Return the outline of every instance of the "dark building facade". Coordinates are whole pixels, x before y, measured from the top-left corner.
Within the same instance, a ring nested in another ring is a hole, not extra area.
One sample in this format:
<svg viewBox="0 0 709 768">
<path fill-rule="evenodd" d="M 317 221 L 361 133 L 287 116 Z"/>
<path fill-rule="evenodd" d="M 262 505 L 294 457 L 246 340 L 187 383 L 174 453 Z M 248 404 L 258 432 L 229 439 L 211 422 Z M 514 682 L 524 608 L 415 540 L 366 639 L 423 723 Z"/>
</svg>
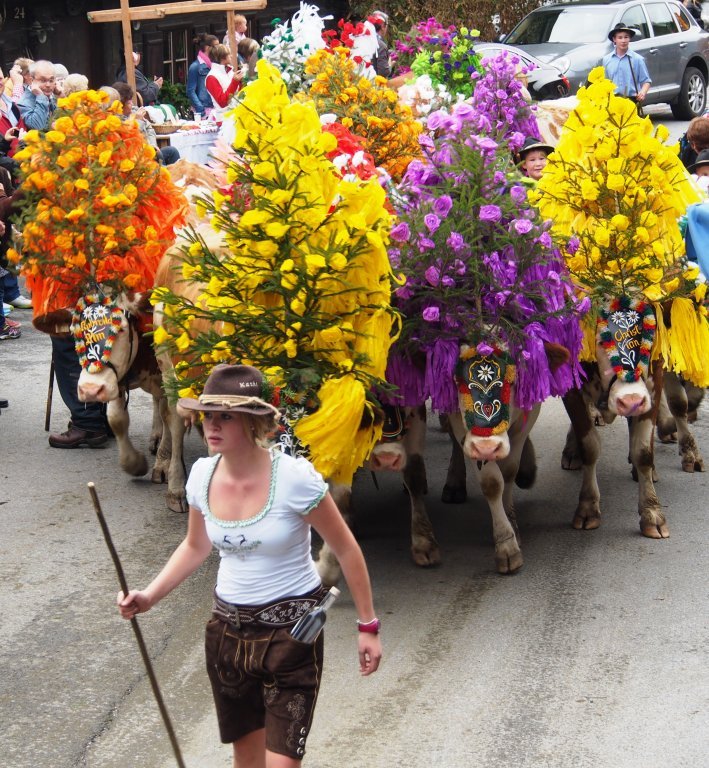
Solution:
<svg viewBox="0 0 709 768">
<path fill-rule="evenodd" d="M 94 88 L 114 81 L 116 72 L 122 61 L 122 35 L 120 22 L 90 23 L 87 17 L 89 11 L 120 9 L 120 0 L 56 0 L 52 2 L 0 1 L 0 64 L 6 76 L 15 58 L 24 56 L 34 59 L 46 59 L 64 64 L 69 71 L 85 74 Z M 142 69 L 147 76 L 162 76 L 173 82 L 185 83 L 187 68 L 197 53 L 191 41 L 197 33 L 207 31 L 215 34 L 221 39 L 226 33 L 226 14 L 219 10 L 219 0 L 203 0 L 205 12 L 171 16 L 158 20 L 132 22 L 133 48 L 143 54 Z M 272 31 L 274 18 L 289 19 L 300 7 L 298 0 L 270 0 L 263 11 L 244 13 L 249 23 L 249 35 L 258 40 Z M 321 15 L 332 13 L 336 20 L 347 14 L 347 4 L 341 0 L 330 0 L 321 5 Z M 151 0 L 130 0 L 130 8 L 158 4 Z"/>
</svg>

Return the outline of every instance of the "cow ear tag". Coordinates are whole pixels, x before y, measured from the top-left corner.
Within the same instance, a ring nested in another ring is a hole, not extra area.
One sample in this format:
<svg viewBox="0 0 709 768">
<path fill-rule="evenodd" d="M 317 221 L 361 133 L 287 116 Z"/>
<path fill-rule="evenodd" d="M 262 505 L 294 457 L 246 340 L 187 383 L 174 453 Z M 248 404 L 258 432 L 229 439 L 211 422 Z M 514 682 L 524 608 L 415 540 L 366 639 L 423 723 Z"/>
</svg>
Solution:
<svg viewBox="0 0 709 768">
<path fill-rule="evenodd" d="M 71 330 L 74 336 L 75 346 L 81 366 L 90 373 L 100 372 L 109 360 L 113 344 L 121 327 L 124 313 L 110 298 L 90 294 L 79 299 L 72 317 Z"/>
<path fill-rule="evenodd" d="M 652 305 L 639 298 L 633 298 L 625 295 L 612 300 L 599 311 L 598 326 L 600 342 L 618 379 L 622 381 L 631 382 L 639 380 L 642 376 L 647 374 L 656 328 L 656 321 Z"/>
<path fill-rule="evenodd" d="M 461 355 L 456 372 L 456 379 L 466 427 L 475 435 L 488 436 L 506 431 L 509 426 L 509 410 L 511 391 L 511 385 L 515 379 L 515 366 L 510 363 L 503 354 L 481 355 L 471 349 Z"/>
</svg>

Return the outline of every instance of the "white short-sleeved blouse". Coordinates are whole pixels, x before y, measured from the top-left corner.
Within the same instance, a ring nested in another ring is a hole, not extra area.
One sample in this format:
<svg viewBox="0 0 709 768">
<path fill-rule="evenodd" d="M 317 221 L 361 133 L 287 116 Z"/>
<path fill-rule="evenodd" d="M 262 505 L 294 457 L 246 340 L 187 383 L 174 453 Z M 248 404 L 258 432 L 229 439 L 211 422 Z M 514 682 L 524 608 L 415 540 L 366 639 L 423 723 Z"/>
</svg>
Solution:
<svg viewBox="0 0 709 768">
<path fill-rule="evenodd" d="M 270 454 L 272 462 L 270 490 L 265 506 L 257 515 L 245 520 L 226 521 L 214 517 L 209 507 L 208 496 L 210 481 L 220 459 L 221 454 L 197 460 L 193 466 L 186 485 L 188 503 L 203 512 L 208 536 L 220 554 L 216 591 L 218 596 L 227 602 L 245 605 L 259 605 L 290 596 L 305 594 L 320 585 L 320 579 L 311 556 L 311 530 L 305 516 L 320 503 L 327 491 L 327 484 L 306 458 L 294 458 L 274 449 Z"/>
</svg>

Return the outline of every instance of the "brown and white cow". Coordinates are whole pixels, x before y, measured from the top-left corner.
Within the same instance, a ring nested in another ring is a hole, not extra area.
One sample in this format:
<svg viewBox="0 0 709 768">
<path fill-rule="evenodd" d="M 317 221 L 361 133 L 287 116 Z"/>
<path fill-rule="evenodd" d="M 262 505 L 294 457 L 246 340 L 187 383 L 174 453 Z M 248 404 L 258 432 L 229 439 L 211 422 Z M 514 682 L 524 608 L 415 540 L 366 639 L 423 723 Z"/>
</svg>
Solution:
<svg viewBox="0 0 709 768">
<path fill-rule="evenodd" d="M 639 485 L 638 509 L 641 534 L 651 538 L 669 538 L 669 528 L 654 487 L 654 452 L 653 435 L 663 384 L 663 365 L 661 360 L 649 361 L 649 351 L 654 337 L 654 316 L 650 307 L 641 302 L 628 300 L 626 304 L 609 308 L 603 316 L 606 320 L 597 338 L 597 365 L 585 364 L 586 381 L 581 389 L 570 390 L 563 398 L 581 458 L 583 472 L 578 504 L 573 517 L 573 527 L 579 530 L 591 530 L 599 527 L 601 518 L 600 495 L 596 472 L 601 448 L 600 439 L 591 415 L 593 404 L 600 410 L 606 423 L 611 423 L 616 416 L 627 417 L 629 427 L 629 458 Z M 568 440 L 561 465 L 570 468 L 573 449 Z"/>
<path fill-rule="evenodd" d="M 524 413 L 514 405 L 514 367 L 500 355 L 486 356 L 476 355 L 466 346 L 462 346 L 458 385 L 460 410 L 447 416 L 446 423 L 453 440 L 453 450 L 444 492 L 444 501 L 465 501 L 465 456 L 472 460 L 492 517 L 496 567 L 500 573 L 512 573 L 521 568 L 523 562 L 512 498 L 513 484 L 526 488 L 533 486 L 536 470 L 534 451 L 529 436 L 539 414 L 540 405 Z M 411 552 L 415 563 L 423 567 L 440 563 L 440 551 L 423 499 L 428 489 L 423 455 L 426 429 L 425 406 L 405 409 L 407 432 L 402 441 L 395 443 L 384 441 L 376 447 L 368 463 L 368 469 L 401 471 L 411 502 Z M 318 570 L 325 583 L 335 583 L 340 575 L 339 565 L 328 548 L 324 545 L 318 557 Z M 546 348 L 552 370 L 569 360 L 568 350 L 549 343 Z M 350 509 L 351 487 L 330 488 L 339 508 L 347 515 Z"/>
<path fill-rule="evenodd" d="M 416 407 L 385 406 L 384 437 L 374 449 L 364 467 L 373 473 L 384 472 L 400 472 L 411 503 L 411 555 L 416 565 L 423 567 L 438 565 L 441 559 L 440 551 L 426 507 L 424 497 L 428 490 L 425 465 L 423 456 L 426 436 L 426 409 L 424 405 Z M 317 557 L 318 571 L 324 584 L 335 585 L 341 576 L 340 566 L 330 548 L 324 543 Z M 339 510 L 351 527 L 353 521 L 351 485 L 330 483 L 330 491 Z"/>
<path fill-rule="evenodd" d="M 144 336 L 145 329 L 155 321 L 147 297 L 117 297 L 116 304 L 123 312 L 121 327 L 113 341 L 107 366 L 83 366 L 79 379 L 78 392 L 80 400 L 108 403 L 108 421 L 117 439 L 120 466 L 131 475 L 138 476 L 146 474 L 149 468 L 145 455 L 134 447 L 129 436 L 128 391 L 139 387 L 152 394 L 154 407 L 150 446 L 156 457 L 151 476 L 153 483 L 168 483 L 167 506 L 174 511 L 187 512 L 184 487 L 185 481 L 182 446 L 185 430 L 184 422 L 169 404 L 163 389 L 164 369 L 171 368 L 171 361 L 164 362 L 161 370 L 153 348 L 152 339 Z M 168 167 L 174 183 L 182 188 L 191 205 L 187 225 L 200 231 L 214 248 L 221 244 L 211 227 L 200 225 L 194 205 L 199 196 L 217 187 L 218 182 L 213 173 L 199 165 L 182 160 Z M 163 257 L 156 273 L 156 286 L 176 283 L 177 278 L 173 270 L 181 268 L 182 244 L 179 240 Z"/>
<path fill-rule="evenodd" d="M 166 404 L 160 374 L 151 343 L 144 334 L 149 316 L 147 301 L 140 295 L 129 297 L 122 295 L 110 303 L 93 304 L 82 298 L 83 312 L 75 316 L 74 329 L 82 367 L 78 384 L 78 397 L 83 402 L 100 402 L 108 404 L 107 413 L 108 422 L 117 440 L 120 465 L 124 471 L 134 476 L 147 474 L 148 464 L 145 455 L 134 447 L 130 439 L 128 404 L 130 390 L 141 388 L 153 397 L 153 421 L 149 445 L 151 450 L 161 456 L 161 443 L 165 436 L 161 416 Z M 92 318 L 98 312 L 111 312 L 115 320 L 113 327 L 99 318 Z M 156 471 L 161 471 L 159 458 Z"/>
</svg>

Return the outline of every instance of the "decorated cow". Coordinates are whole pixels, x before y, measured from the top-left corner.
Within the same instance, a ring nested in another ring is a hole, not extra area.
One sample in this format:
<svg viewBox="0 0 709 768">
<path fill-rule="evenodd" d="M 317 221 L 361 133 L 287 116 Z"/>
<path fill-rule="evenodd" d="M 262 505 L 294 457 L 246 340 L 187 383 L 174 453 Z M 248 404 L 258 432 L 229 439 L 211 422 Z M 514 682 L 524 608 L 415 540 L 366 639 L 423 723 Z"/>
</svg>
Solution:
<svg viewBox="0 0 709 768">
<path fill-rule="evenodd" d="M 707 286 L 696 283 L 698 269 L 687 262 L 677 219 L 699 196 L 673 150 L 664 144 L 669 132 L 662 126 L 654 127 L 648 118 L 639 118 L 631 102 L 613 95 L 614 87 L 599 68 L 590 73 L 589 86 L 579 91 L 579 102 L 566 123 L 558 145 L 529 199 L 553 222 L 552 233 L 562 243 L 566 264 L 579 289 L 591 299 L 593 308 L 586 323 L 582 357 L 587 367 L 587 381 L 564 396 L 583 464 L 583 480 L 573 524 L 576 529 L 596 529 L 601 522 L 600 493 L 595 473 L 601 444 L 589 411 L 596 404 L 608 421 L 616 415 L 627 417 L 630 429 L 629 457 L 639 484 L 638 510 L 642 535 L 666 539 L 670 531 L 653 483 L 654 467 L 653 431 L 663 387 L 663 371 L 671 371 L 704 388 L 709 382 L 709 328 L 704 300 Z M 564 462 L 571 463 L 568 445 Z"/>
</svg>

